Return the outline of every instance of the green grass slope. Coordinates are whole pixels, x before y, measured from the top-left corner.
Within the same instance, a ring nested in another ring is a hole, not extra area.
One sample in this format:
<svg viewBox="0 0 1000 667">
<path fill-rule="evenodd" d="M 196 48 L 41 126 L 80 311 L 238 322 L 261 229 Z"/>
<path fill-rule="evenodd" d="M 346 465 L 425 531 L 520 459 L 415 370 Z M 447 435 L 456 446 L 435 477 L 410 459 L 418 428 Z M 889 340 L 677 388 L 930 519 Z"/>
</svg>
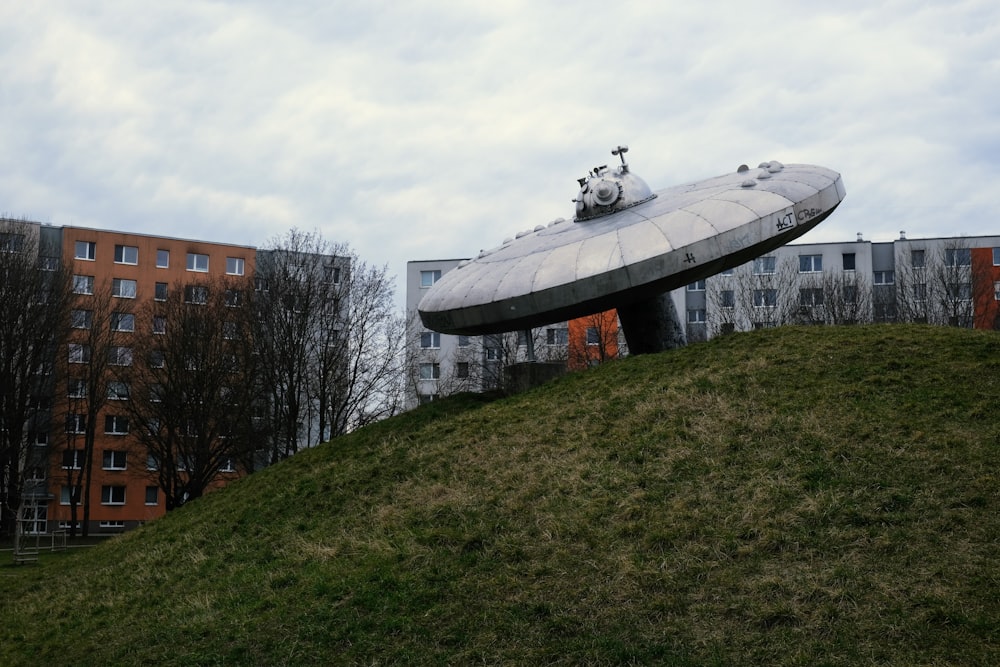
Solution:
<svg viewBox="0 0 1000 667">
<path fill-rule="evenodd" d="M 441 401 L 294 457 L 145 527 L 92 549 L 47 559 L 37 567 L 0 567 L 0 665 L 108 665 L 512 664 L 843 665 L 1000 664 L 1000 411 L 1000 337 L 995 333 L 924 327 L 885 326 L 849 328 L 789 328 L 730 336 L 665 354 L 633 358 L 570 376 L 532 392 L 499 401 L 467 396 Z"/>
</svg>

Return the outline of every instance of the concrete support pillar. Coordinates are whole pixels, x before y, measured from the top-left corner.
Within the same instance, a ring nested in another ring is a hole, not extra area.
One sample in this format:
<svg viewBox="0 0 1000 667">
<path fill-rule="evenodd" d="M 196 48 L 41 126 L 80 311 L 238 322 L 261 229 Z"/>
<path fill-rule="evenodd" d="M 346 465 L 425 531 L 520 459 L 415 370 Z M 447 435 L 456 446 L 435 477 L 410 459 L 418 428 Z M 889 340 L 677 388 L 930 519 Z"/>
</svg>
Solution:
<svg viewBox="0 0 1000 667">
<path fill-rule="evenodd" d="M 630 355 L 659 352 L 684 346 L 686 342 L 683 324 L 680 320 L 669 292 L 652 298 L 616 308 Z"/>
</svg>

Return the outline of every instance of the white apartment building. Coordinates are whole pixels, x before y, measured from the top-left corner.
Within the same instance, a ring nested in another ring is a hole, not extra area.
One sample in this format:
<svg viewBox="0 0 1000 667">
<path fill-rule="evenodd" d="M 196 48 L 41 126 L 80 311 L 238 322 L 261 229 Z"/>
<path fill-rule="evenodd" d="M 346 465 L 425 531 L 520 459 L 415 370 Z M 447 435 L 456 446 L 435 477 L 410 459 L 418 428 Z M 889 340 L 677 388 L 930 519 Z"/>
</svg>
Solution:
<svg viewBox="0 0 1000 667">
<path fill-rule="evenodd" d="M 1000 328 L 1000 236 L 954 237 L 907 239 L 902 231 L 896 241 L 868 242 L 859 234 L 855 241 L 786 245 L 747 263 L 670 293 L 691 343 L 721 334 L 787 324 L 844 324 L 874 322 L 913 322 L 982 328 Z M 505 365 L 527 359 L 523 332 L 484 337 L 444 335 L 424 328 L 416 311 L 424 292 L 462 259 L 410 261 L 407 265 L 408 354 L 412 377 L 408 392 L 408 407 L 457 391 L 481 391 L 498 386 Z M 550 361 L 567 359 L 571 341 L 569 324 L 562 322 L 532 331 L 537 358 Z"/>
</svg>

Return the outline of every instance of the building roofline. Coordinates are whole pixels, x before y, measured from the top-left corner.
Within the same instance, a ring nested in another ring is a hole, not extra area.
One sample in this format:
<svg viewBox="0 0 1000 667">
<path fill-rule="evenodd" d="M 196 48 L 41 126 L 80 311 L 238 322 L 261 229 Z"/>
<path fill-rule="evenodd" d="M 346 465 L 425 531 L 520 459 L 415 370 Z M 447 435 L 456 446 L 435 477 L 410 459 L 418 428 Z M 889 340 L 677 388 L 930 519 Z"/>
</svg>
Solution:
<svg viewBox="0 0 1000 667">
<path fill-rule="evenodd" d="M 258 247 L 253 245 L 229 243 L 199 239 L 169 236 L 160 234 L 156 234 L 91 227 L 76 225 L 50 225 L 48 226 L 58 228 L 64 231 L 69 230 L 82 230 L 102 233 L 119 234 L 149 238 L 183 242 L 207 244 L 220 246 L 237 247 L 257 251 Z"/>
</svg>

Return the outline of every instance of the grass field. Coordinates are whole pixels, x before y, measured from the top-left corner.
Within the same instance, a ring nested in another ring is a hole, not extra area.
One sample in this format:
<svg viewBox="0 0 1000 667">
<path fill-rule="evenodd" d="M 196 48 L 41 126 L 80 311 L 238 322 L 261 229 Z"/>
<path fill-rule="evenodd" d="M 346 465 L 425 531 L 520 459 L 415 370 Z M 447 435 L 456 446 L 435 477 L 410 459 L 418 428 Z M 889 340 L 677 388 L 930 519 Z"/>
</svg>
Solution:
<svg viewBox="0 0 1000 667">
<path fill-rule="evenodd" d="M 733 335 L 668 353 L 628 359 L 564 378 L 532 392 L 497 401 L 469 395 L 443 400 L 306 452 L 182 508 L 161 520 L 97 546 L 43 559 L 38 566 L 0 566 L 0 664 L 11 665 L 612 664 L 737 665 L 1000 665 L 1000 334 L 918 326 L 788 328 Z"/>
</svg>

